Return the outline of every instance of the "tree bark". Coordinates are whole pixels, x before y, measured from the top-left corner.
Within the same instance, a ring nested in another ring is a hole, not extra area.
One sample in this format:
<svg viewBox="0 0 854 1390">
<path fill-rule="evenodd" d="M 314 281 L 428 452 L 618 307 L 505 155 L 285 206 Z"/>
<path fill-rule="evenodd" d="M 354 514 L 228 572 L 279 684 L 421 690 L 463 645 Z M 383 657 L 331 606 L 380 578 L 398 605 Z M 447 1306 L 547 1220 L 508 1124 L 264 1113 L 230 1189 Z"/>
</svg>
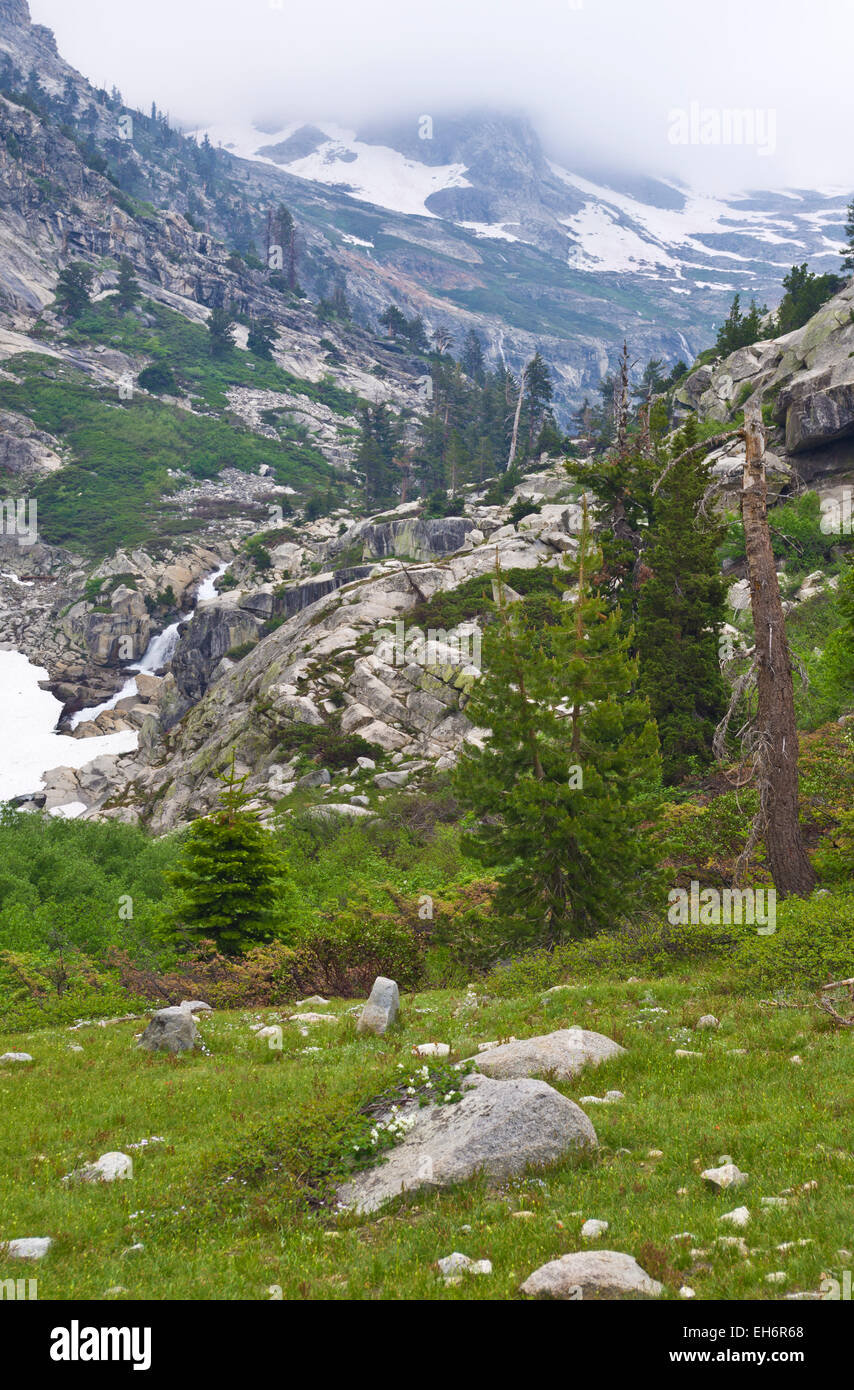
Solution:
<svg viewBox="0 0 854 1390">
<path fill-rule="evenodd" d="M 758 708 L 757 720 L 760 809 L 769 867 L 778 895 L 808 895 L 815 886 L 815 874 L 805 849 L 799 820 L 798 737 L 795 716 L 792 668 L 767 516 L 767 482 L 765 468 L 765 432 L 758 413 L 745 420 L 746 455 L 741 503 L 756 646 Z"/>
</svg>

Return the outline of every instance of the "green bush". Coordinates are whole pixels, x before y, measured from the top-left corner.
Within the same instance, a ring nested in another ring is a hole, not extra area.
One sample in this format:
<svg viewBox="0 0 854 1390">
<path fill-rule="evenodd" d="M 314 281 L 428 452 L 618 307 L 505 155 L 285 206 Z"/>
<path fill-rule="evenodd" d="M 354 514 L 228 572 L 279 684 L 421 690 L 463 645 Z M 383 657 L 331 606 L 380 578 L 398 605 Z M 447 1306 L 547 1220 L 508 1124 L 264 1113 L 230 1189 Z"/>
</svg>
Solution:
<svg viewBox="0 0 854 1390">
<path fill-rule="evenodd" d="M 291 966 L 293 980 L 299 990 L 343 997 L 368 994 L 376 976 L 383 975 L 395 979 L 401 988 L 413 990 L 423 981 L 427 937 L 418 935 L 407 922 L 401 922 L 393 913 L 382 913 L 364 900 L 360 905 L 326 915 L 297 941 Z"/>
<path fill-rule="evenodd" d="M 565 943 L 550 951 L 531 952 L 493 970 L 487 981 L 487 990 L 500 995 L 518 995 L 547 988 L 569 977 L 585 979 L 595 974 L 622 977 L 628 974 L 662 975 L 688 962 L 701 962 L 733 955 L 744 928 L 724 925 L 672 924 L 665 919 L 648 918 L 625 924 L 615 931 L 601 932 L 585 941 Z"/>
<path fill-rule="evenodd" d="M 148 1007 L 144 997 L 124 988 L 117 974 L 78 951 L 57 945 L 54 949 L 35 952 L 0 951 L 0 1031 L 26 1031 L 37 1027 L 67 1025 L 80 1019 L 138 1012 Z"/>
<path fill-rule="evenodd" d="M 808 899 L 791 898 L 777 905 L 776 931 L 772 935 L 745 934 L 738 949 L 736 965 L 749 981 L 765 990 L 814 989 L 833 980 L 851 977 L 854 972 L 854 892 L 849 888 L 835 893 L 820 893 Z"/>
</svg>

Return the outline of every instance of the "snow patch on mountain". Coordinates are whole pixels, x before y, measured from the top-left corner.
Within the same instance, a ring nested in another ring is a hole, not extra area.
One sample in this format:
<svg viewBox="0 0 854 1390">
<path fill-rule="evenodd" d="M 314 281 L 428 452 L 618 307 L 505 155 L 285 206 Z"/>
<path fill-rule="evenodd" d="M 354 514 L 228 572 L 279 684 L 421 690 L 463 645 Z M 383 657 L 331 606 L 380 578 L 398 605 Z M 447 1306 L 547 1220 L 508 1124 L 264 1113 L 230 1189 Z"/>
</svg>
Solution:
<svg viewBox="0 0 854 1390">
<path fill-rule="evenodd" d="M 549 166 L 560 180 L 588 198 L 580 212 L 562 221 L 573 244 L 568 261 L 576 269 L 609 273 L 629 271 L 648 275 L 663 268 L 679 274 L 686 263 L 671 253 L 688 251 L 706 258 L 701 268 L 708 268 L 709 256 L 743 262 L 750 259 L 748 255 L 713 244 L 716 238 L 746 237 L 761 244 L 793 248 L 779 264 L 788 268 L 792 261 L 807 254 L 806 229 L 821 226 L 824 221 L 839 220 L 838 208 L 778 213 L 739 205 L 749 201 L 749 195 L 736 195 L 729 201 L 669 184 L 684 198 L 682 208 L 659 208 L 592 182 L 553 163 Z M 840 255 L 840 245 L 826 238 L 827 255 Z M 822 196 L 838 200 L 838 193 L 827 191 Z M 800 194 L 785 195 L 800 202 Z"/>
<path fill-rule="evenodd" d="M 291 175 L 336 188 L 358 199 L 393 212 L 430 218 L 437 217 L 426 206 L 426 198 L 447 188 L 470 187 L 465 166 L 459 163 L 431 166 L 419 162 L 390 147 L 360 141 L 354 131 L 327 124 L 316 125 L 315 129 L 325 138 L 304 156 L 288 157 L 288 151 L 277 152 L 278 146 L 287 144 L 303 127 L 297 123 L 274 133 L 260 131 L 256 126 L 214 126 L 193 133 L 198 139 L 207 134 L 211 142 L 242 158 L 265 163 L 282 169 Z"/>
<path fill-rule="evenodd" d="M 459 227 L 473 232 L 476 237 L 501 240 L 509 242 L 520 242 L 520 237 L 507 231 L 509 226 L 520 226 L 520 223 L 513 223 L 491 224 L 465 221 L 456 223 Z"/>
</svg>

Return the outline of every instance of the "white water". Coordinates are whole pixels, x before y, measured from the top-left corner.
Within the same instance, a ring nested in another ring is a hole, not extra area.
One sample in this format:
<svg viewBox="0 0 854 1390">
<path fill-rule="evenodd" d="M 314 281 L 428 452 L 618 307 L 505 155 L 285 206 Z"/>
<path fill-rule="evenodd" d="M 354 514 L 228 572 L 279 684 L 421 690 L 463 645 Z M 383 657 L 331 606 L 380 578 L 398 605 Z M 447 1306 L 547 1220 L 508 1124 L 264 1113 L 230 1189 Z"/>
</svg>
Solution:
<svg viewBox="0 0 854 1390">
<path fill-rule="evenodd" d="M 138 664 L 130 664 L 124 668 L 127 672 L 144 673 L 155 673 L 171 660 L 179 640 L 179 628 L 182 623 L 189 621 L 195 611 L 195 607 L 191 612 L 153 637 Z M 136 679 L 132 674 L 124 683 L 120 690 L 106 701 L 96 706 L 82 709 L 71 717 L 71 728 L 76 729 L 79 724 L 96 719 L 100 713 L 114 708 L 120 701 L 137 694 L 138 690 Z M 222 576 L 228 567 L 228 561 L 220 566 L 200 584 L 196 597 L 196 605 L 216 597 L 216 580 Z"/>
<path fill-rule="evenodd" d="M 77 739 L 55 732 L 62 705 L 51 692 L 41 689 L 38 682 L 48 677 L 48 671 L 32 664 L 22 652 L 0 650 L 0 728 L 2 735 L 0 746 L 0 802 L 41 790 L 45 770 L 61 766 L 80 767 L 101 755 L 132 751 L 137 745 L 137 733 L 132 730 L 86 739 Z M 63 808 L 63 813 L 68 814 L 70 808 Z"/>
<path fill-rule="evenodd" d="M 101 755 L 129 752 L 137 747 L 138 734 L 133 730 L 81 739 L 56 732 L 62 705 L 51 692 L 41 688 L 38 682 L 49 677 L 46 670 L 31 663 L 22 652 L 0 649 L 0 802 L 35 793 L 44 787 L 44 771 L 61 766 L 79 768 Z M 126 668 L 137 672 L 156 671 L 170 659 L 178 639 L 177 622 L 153 638 L 137 666 Z M 136 681 L 130 676 L 120 692 L 94 710 L 78 712 L 72 726 L 114 706 L 119 700 L 136 692 Z M 225 571 L 227 564 L 223 564 L 199 586 L 197 604 L 216 597 L 215 582 Z M 57 814 L 72 818 L 86 809 L 83 803 L 75 802 L 55 809 Z"/>
</svg>

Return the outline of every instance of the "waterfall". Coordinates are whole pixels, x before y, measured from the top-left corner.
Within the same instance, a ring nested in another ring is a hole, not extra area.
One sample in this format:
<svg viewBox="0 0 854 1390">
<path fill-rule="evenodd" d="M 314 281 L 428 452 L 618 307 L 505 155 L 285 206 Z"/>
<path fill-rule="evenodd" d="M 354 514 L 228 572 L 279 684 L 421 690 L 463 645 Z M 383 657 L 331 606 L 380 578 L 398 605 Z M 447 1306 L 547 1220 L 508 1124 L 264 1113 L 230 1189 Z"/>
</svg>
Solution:
<svg viewBox="0 0 854 1390">
<path fill-rule="evenodd" d="M 178 643 L 180 626 L 191 619 L 196 611 L 195 606 L 189 614 L 152 637 L 145 652 L 138 662 L 130 664 L 123 668 L 128 673 L 154 673 L 163 668 L 171 661 Z M 96 719 L 100 713 L 115 708 L 119 702 L 138 693 L 137 680 L 130 674 L 119 691 L 107 700 L 96 706 L 82 709 L 72 716 L 70 726 L 73 731 L 82 723 Z M 216 582 L 225 572 L 229 562 L 224 562 L 200 583 L 196 596 L 196 605 L 217 597 Z"/>
</svg>

